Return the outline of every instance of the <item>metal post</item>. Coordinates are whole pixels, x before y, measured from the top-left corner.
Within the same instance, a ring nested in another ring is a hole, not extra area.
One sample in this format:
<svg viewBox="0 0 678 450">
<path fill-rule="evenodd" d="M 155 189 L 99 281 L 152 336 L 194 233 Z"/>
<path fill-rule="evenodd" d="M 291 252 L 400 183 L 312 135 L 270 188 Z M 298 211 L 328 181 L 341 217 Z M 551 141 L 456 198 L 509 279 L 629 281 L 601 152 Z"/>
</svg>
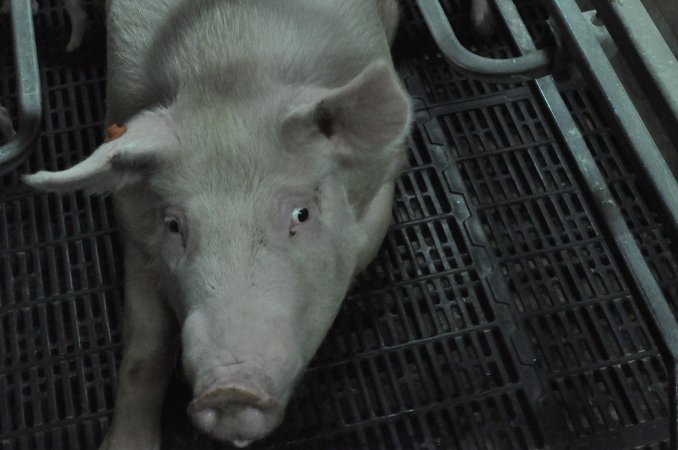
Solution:
<svg viewBox="0 0 678 450">
<path fill-rule="evenodd" d="M 17 82 L 19 106 L 19 129 L 16 135 L 0 148 L 0 176 L 14 169 L 28 154 L 36 139 L 40 129 L 42 108 L 41 103 L 40 77 L 37 58 L 37 53 L 33 28 L 31 0 L 10 0 L 10 16 L 12 23 L 12 32 L 14 44 L 14 55 L 17 72 Z"/>
<path fill-rule="evenodd" d="M 662 337 L 670 359 L 667 363 L 669 374 L 669 395 L 671 430 L 671 448 L 677 448 L 678 400 L 676 393 L 678 386 L 676 367 L 678 360 L 678 323 L 656 279 L 653 275 L 621 213 L 619 208 L 582 135 L 571 115 L 551 75 L 534 81 L 541 96 L 545 107 L 563 141 L 571 151 L 574 161 L 597 208 L 601 213 L 603 224 L 609 231 L 616 249 L 623 259 L 638 290 L 647 304 L 649 312 Z M 535 48 L 533 42 L 527 43 L 528 31 L 512 0 L 494 0 L 501 17 L 505 21 L 516 44 L 521 52 L 530 52 Z M 595 43 L 597 52 L 605 54 L 580 12 L 579 17 L 587 31 L 580 30 L 576 37 L 586 39 L 587 43 Z M 550 0 L 563 8 L 577 8 L 573 0 Z M 655 153 L 648 154 L 647 159 L 661 157 L 654 146 Z M 674 208 L 678 204 L 678 195 L 669 200 Z M 591 76 L 602 76 L 593 69 L 594 64 L 590 64 Z M 635 109 L 630 105 L 636 115 Z"/>
<path fill-rule="evenodd" d="M 657 28 L 641 1 L 625 1 L 593 0 L 598 15 L 602 20 L 639 82 L 640 86 L 651 101 L 667 134 L 678 152 L 678 61 Z"/>
<path fill-rule="evenodd" d="M 549 0 L 545 2 L 550 9 L 552 18 L 557 25 L 568 50 L 577 61 L 582 72 L 596 92 L 600 94 L 598 98 L 613 120 L 617 131 L 626 142 L 628 142 L 639 168 L 655 193 L 668 216 L 673 232 L 678 232 L 678 184 L 637 111 L 623 85 L 606 56 L 589 24 L 580 11 L 574 0 Z"/>
</svg>

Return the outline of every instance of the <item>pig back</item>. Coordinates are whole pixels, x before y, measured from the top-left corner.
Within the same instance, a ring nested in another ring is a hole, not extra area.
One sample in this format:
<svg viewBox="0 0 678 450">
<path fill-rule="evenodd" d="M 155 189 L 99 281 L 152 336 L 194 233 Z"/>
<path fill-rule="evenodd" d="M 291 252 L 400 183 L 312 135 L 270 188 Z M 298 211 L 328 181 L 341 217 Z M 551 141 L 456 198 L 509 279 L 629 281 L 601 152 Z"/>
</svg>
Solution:
<svg viewBox="0 0 678 450">
<path fill-rule="evenodd" d="M 389 47 L 381 16 L 385 9 L 393 13 L 395 8 L 383 8 L 383 2 L 391 0 L 192 0 L 108 0 L 108 103 L 107 122 L 123 123 L 138 111 L 171 102 L 182 88 L 211 90 L 215 94 L 245 96 L 262 91 L 273 85 L 308 85 L 331 88 L 344 84 L 375 59 L 389 59 Z"/>
</svg>

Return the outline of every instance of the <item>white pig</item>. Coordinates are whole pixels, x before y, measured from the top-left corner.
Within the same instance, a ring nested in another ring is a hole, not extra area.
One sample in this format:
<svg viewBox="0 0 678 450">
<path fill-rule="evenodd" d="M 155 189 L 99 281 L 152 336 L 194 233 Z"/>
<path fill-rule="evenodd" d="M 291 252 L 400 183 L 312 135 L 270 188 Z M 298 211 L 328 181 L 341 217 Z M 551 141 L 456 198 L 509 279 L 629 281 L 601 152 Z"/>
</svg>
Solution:
<svg viewBox="0 0 678 450">
<path fill-rule="evenodd" d="M 114 418 L 102 449 L 158 449 L 160 444 L 160 408 L 173 367 L 172 341 L 179 323 L 185 372 L 194 396 L 187 409 L 196 427 L 213 437 L 242 446 L 267 435 L 280 424 L 293 388 L 329 328 L 354 276 L 374 258 L 390 222 L 394 183 L 404 159 L 404 144 L 412 109 L 392 65 L 388 48 L 398 20 L 395 0 L 110 0 L 107 5 L 108 37 L 108 122 L 127 126 L 127 132 L 99 147 L 89 158 L 65 171 L 25 176 L 26 183 L 51 191 L 83 190 L 113 194 L 124 247 L 125 291 L 124 346 Z"/>
<path fill-rule="evenodd" d="M 494 34 L 496 26 L 496 19 L 493 12 L 490 7 L 488 0 L 472 0 L 471 7 L 471 22 L 476 31 L 484 38 L 490 38 Z"/>
<path fill-rule="evenodd" d="M 64 4 L 71 23 L 71 36 L 66 48 L 66 52 L 73 52 L 80 48 L 85 31 L 87 20 L 87 14 L 82 5 L 82 0 L 64 0 Z M 3 0 L 0 9 L 0 14 L 8 14 L 11 0 Z M 32 10 L 34 14 L 37 13 L 39 6 L 37 0 L 32 0 Z"/>
<path fill-rule="evenodd" d="M 13 127 L 12 121 L 8 111 L 4 107 L 0 106 L 0 143 L 1 143 L 10 139 L 15 135 L 15 131 Z"/>
</svg>

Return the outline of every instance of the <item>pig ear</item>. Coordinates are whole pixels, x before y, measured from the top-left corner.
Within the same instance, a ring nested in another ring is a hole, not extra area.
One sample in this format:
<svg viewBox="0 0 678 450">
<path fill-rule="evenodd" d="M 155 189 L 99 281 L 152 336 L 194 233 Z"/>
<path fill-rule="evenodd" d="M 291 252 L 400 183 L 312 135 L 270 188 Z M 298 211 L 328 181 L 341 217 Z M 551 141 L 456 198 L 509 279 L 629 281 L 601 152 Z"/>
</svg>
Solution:
<svg viewBox="0 0 678 450">
<path fill-rule="evenodd" d="M 288 130 L 299 132 L 301 127 L 336 143 L 340 153 L 345 156 L 358 156 L 367 152 L 378 152 L 388 145 L 403 139 L 407 131 L 410 120 L 410 100 L 401 87 L 397 77 L 392 68 L 380 61 L 369 66 L 347 84 L 339 88 L 323 92 L 311 102 L 298 108 L 290 114 L 285 125 Z"/>
<path fill-rule="evenodd" d="M 125 125 L 125 130 L 118 136 L 109 136 L 109 141 L 102 144 L 88 158 L 68 169 L 57 172 L 42 171 L 22 177 L 26 183 L 38 189 L 61 192 L 82 189 L 96 193 L 111 192 L 142 181 L 149 171 L 155 169 L 175 151 L 178 145 L 175 133 L 174 122 L 169 111 L 164 108 L 138 114 Z"/>
</svg>

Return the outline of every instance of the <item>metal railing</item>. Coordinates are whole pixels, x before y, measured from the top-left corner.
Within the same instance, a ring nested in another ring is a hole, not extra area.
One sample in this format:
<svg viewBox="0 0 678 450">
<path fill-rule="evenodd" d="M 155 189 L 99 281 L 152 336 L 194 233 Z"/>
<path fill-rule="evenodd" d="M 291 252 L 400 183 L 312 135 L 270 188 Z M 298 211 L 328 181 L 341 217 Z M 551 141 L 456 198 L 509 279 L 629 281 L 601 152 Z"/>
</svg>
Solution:
<svg viewBox="0 0 678 450">
<path fill-rule="evenodd" d="M 495 82 L 518 83 L 549 74 L 552 60 L 552 56 L 548 50 L 536 50 L 516 58 L 496 59 L 480 56 L 466 49 L 459 41 L 452 27 L 446 17 L 439 0 L 417 0 L 419 7 L 423 14 L 424 19 L 435 41 L 446 57 L 463 73 L 471 77 L 485 81 Z"/>
<path fill-rule="evenodd" d="M 42 107 L 41 102 L 40 76 L 36 48 L 31 5 L 31 0 L 10 0 L 10 18 L 12 25 L 12 34 L 14 46 L 14 57 L 17 74 L 17 84 L 19 119 L 19 125 L 17 133 L 6 143 L 0 147 L 0 176 L 14 169 L 28 156 L 39 133 L 41 122 Z"/>
<path fill-rule="evenodd" d="M 495 9 L 508 31 L 514 44 L 521 56 L 503 60 L 489 60 L 473 54 L 461 45 L 438 0 L 417 0 L 426 22 L 443 55 L 462 72 L 472 77 L 493 81 L 532 81 L 534 90 L 559 135 L 560 141 L 566 146 L 592 200 L 600 215 L 602 224 L 629 272 L 632 284 L 647 305 L 647 309 L 661 336 L 669 373 L 670 433 L 670 448 L 678 450 L 678 323 L 660 286 L 643 255 L 581 132 L 575 122 L 549 71 L 553 66 L 550 55 L 568 55 L 574 58 L 583 74 L 598 95 L 601 105 L 607 112 L 620 136 L 625 139 L 634 159 L 659 203 L 674 236 L 678 236 L 678 184 L 596 37 L 593 28 L 574 0 L 543 0 L 550 12 L 550 23 L 557 42 L 563 47 L 552 51 L 538 50 L 512 0 L 493 0 Z M 674 143 L 678 143 L 678 64 L 640 1 L 614 2 L 607 0 L 594 0 L 599 13 L 623 56 L 629 60 L 649 99 L 658 108 L 664 127 Z"/>
</svg>

